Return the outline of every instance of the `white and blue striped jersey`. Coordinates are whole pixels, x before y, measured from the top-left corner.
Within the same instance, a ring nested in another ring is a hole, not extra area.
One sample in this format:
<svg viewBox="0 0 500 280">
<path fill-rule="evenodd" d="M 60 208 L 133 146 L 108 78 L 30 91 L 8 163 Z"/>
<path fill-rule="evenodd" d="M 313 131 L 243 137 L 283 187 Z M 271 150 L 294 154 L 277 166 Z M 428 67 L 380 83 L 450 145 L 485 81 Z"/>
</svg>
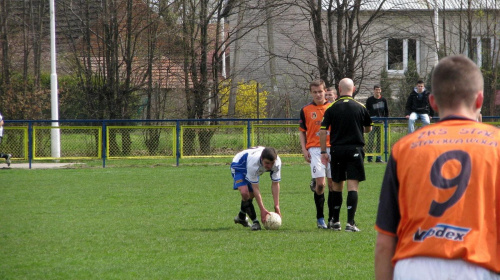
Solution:
<svg viewBox="0 0 500 280">
<path fill-rule="evenodd" d="M 258 183 L 260 175 L 267 171 L 264 167 L 261 162 L 261 156 L 262 152 L 266 147 L 258 147 L 252 148 L 242 151 L 235 155 L 232 161 L 231 166 L 231 173 L 241 173 L 245 174 L 245 179 L 251 183 Z M 281 178 L 280 172 L 281 166 L 281 161 L 278 155 L 270 172 L 270 176 L 272 181 L 279 182 Z"/>
</svg>

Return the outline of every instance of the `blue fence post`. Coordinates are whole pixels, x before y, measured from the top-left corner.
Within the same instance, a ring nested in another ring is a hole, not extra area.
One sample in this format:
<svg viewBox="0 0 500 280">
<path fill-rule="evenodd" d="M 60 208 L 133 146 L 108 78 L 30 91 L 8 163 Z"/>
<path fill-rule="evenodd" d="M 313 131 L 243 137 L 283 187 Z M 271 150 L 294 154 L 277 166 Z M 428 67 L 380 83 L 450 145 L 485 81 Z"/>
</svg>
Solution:
<svg viewBox="0 0 500 280">
<path fill-rule="evenodd" d="M 251 146 L 251 120 L 249 119 L 247 119 L 247 148 L 250 148 Z"/>
<path fill-rule="evenodd" d="M 180 125 L 180 121 L 178 120 L 176 120 L 176 152 L 175 150 L 176 156 L 176 166 L 179 166 L 180 150 L 180 130 L 181 132 Z"/>
<path fill-rule="evenodd" d="M 106 121 L 103 121 L 102 124 L 102 144 L 101 142 L 102 148 L 102 152 L 103 168 L 105 168 L 107 151 L 106 147 L 107 139 L 107 131 Z"/>
<path fill-rule="evenodd" d="M 32 156 L 33 146 L 33 140 L 32 142 L 33 136 L 33 129 L 32 127 L 33 125 L 31 121 L 29 121 L 28 124 L 28 155 L 29 169 L 33 168 L 32 167 L 32 160 L 33 154 Z"/>
<path fill-rule="evenodd" d="M 389 148 L 388 141 L 388 131 L 389 131 L 388 127 L 389 123 L 388 122 L 388 117 L 384 118 L 384 146 L 385 162 L 387 162 L 388 158 L 388 146 Z"/>
</svg>

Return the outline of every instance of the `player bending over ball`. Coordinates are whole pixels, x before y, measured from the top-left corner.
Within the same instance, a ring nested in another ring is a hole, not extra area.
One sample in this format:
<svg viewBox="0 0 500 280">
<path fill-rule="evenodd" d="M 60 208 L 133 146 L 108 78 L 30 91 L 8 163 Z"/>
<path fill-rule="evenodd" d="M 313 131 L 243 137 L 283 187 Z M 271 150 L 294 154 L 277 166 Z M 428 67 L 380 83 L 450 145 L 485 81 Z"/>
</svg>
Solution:
<svg viewBox="0 0 500 280">
<path fill-rule="evenodd" d="M 274 210 L 281 216 L 279 204 L 280 179 L 281 161 L 274 148 L 268 147 L 255 147 L 240 152 L 234 156 L 230 167 L 234 182 L 233 187 L 234 190 L 239 189 L 242 199 L 240 213 L 234 218 L 234 222 L 241 224 L 245 227 L 250 227 L 248 215 L 253 223 L 250 228 L 253 230 L 261 230 L 261 226 L 258 219 L 253 203 L 253 198 L 255 198 L 260 209 L 261 219 L 264 224 L 267 216 L 270 212 L 264 206 L 259 186 L 259 177 L 265 172 L 270 172 L 272 182 L 271 186 L 274 203 Z"/>
</svg>

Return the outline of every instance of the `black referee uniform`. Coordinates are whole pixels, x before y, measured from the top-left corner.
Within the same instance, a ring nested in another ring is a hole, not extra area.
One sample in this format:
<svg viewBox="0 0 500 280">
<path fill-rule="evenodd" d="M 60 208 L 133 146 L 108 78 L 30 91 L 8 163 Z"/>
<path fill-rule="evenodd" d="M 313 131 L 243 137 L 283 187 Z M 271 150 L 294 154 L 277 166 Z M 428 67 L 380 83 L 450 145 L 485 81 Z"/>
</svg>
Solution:
<svg viewBox="0 0 500 280">
<path fill-rule="evenodd" d="M 322 131 L 330 129 L 330 133 L 332 177 L 334 182 L 339 182 L 347 180 L 352 180 L 365 181 L 365 176 L 363 161 L 364 157 L 364 127 L 372 126 L 372 121 L 368 111 L 363 104 L 355 100 L 350 96 L 342 96 L 332 104 L 325 112 L 321 127 Z"/>
</svg>

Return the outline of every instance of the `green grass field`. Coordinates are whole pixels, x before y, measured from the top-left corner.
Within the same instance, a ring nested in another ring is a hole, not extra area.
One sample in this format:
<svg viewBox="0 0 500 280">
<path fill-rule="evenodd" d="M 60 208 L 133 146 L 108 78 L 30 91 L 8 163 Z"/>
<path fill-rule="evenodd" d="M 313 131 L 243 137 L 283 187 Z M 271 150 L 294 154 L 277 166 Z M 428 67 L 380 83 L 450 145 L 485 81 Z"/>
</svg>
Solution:
<svg viewBox="0 0 500 280">
<path fill-rule="evenodd" d="M 228 164 L 205 164 L 173 166 L 148 164 L 142 167 L 137 163 L 133 166 L 115 167 L 111 160 L 107 168 L 90 168 L 34 170 L 0 169 L 0 279 L 373 279 L 373 252 L 376 233 L 374 227 L 379 192 L 385 164 L 366 164 L 367 180 L 361 184 L 356 220 L 362 232 L 356 233 L 338 232 L 316 229 L 313 195 L 308 186 L 310 174 L 308 165 L 300 160 L 283 158 L 281 190 L 281 205 L 283 224 L 279 230 L 254 232 L 232 222 L 240 208 L 240 194 L 231 188 L 232 182 Z M 265 206 L 272 210 L 269 176 L 265 173 L 261 180 Z M 345 194 L 341 217 L 343 228 L 346 220 Z"/>
</svg>

